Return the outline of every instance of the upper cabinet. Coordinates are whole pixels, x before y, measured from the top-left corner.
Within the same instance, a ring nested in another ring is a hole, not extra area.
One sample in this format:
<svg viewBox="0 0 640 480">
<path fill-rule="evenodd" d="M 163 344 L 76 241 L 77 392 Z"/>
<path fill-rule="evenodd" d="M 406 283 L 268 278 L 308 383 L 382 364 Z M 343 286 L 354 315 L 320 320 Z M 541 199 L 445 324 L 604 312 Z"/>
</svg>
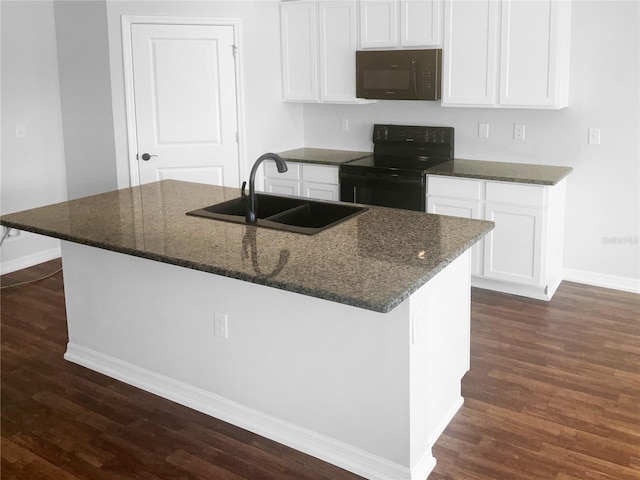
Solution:
<svg viewBox="0 0 640 480">
<path fill-rule="evenodd" d="M 443 84 L 443 105 L 528 108 L 562 108 L 568 106 L 571 11 L 571 1 L 549 0 L 446 0 L 444 11 Z"/>
<path fill-rule="evenodd" d="M 306 1 L 284 2 L 280 4 L 283 92 L 283 98 L 288 101 L 350 103 L 364 103 L 363 99 L 357 99 L 355 95 L 355 53 L 357 46 L 357 6 L 355 0 L 343 1 Z"/>
<path fill-rule="evenodd" d="M 359 12 L 360 26 L 360 48 L 367 49 L 402 48 L 436 47 L 442 45 L 442 0 L 361 0 Z"/>
</svg>

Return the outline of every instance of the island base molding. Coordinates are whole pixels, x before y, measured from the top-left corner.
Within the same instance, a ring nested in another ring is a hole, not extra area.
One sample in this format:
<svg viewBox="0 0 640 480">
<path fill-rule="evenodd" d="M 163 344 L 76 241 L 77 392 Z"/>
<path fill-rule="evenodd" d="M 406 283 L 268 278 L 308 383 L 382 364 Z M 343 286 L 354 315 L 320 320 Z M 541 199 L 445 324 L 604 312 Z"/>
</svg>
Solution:
<svg viewBox="0 0 640 480">
<path fill-rule="evenodd" d="M 553 283 L 545 286 L 541 286 L 527 285 L 476 276 L 471 276 L 471 286 L 499 292 L 527 297 L 539 300 L 550 301 L 561 283 L 563 279 L 559 278 L 554 279 Z"/>
<path fill-rule="evenodd" d="M 460 380 L 469 367 L 470 258 L 466 252 L 389 313 L 384 314 L 176 266 L 63 241 L 62 248 L 69 337 L 66 359 L 111 377 L 254 432 L 370 479 L 424 480 L 436 464 L 430 449 L 462 404 Z M 214 312 L 225 312 L 228 320 L 228 339 L 214 336 Z"/>
</svg>

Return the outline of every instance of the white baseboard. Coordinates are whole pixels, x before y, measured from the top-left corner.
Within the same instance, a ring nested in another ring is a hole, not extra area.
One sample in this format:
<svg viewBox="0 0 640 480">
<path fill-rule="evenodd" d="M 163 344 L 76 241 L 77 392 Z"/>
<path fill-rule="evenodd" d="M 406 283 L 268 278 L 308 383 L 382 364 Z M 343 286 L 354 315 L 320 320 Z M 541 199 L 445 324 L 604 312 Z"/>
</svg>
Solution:
<svg viewBox="0 0 640 480">
<path fill-rule="evenodd" d="M 9 273 L 36 265 L 57 258 L 61 257 L 61 248 L 59 246 L 55 248 L 39 252 L 3 262 L 0 262 L 0 272 L 2 275 Z"/>
<path fill-rule="evenodd" d="M 564 280 L 574 282 L 600 287 L 607 288 L 634 293 L 640 293 L 640 280 L 632 278 L 579 270 L 564 268 Z"/>
<path fill-rule="evenodd" d="M 220 396 L 78 345 L 68 343 L 65 359 L 157 395 L 263 436 L 367 478 L 375 480 L 421 480 L 427 476 L 436 464 L 429 448 L 411 471 L 406 467 L 315 432 L 278 419 Z"/>
</svg>

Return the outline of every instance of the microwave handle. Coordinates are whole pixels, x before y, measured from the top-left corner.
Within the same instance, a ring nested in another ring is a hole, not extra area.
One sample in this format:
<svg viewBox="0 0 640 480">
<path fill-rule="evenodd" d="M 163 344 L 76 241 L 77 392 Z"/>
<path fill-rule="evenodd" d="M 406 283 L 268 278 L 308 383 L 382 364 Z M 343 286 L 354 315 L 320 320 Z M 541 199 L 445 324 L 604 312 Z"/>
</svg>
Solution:
<svg viewBox="0 0 640 480">
<path fill-rule="evenodd" d="M 414 94 L 417 99 L 418 96 L 417 72 L 416 63 L 416 59 L 411 62 L 413 77 L 413 84 Z"/>
</svg>

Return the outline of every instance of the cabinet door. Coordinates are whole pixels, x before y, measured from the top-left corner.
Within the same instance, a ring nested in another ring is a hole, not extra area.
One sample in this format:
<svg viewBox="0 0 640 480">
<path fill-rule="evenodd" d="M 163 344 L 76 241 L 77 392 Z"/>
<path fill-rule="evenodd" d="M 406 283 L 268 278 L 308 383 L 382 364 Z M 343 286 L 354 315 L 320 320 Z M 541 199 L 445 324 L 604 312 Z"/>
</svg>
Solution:
<svg viewBox="0 0 640 480">
<path fill-rule="evenodd" d="M 360 3 L 360 46 L 362 49 L 373 48 L 396 47 L 398 43 L 397 34 L 397 4 L 396 0 L 362 0 Z"/>
<path fill-rule="evenodd" d="M 445 4 L 443 63 L 443 82 L 442 105 L 494 105 L 497 101 L 497 92 L 496 87 L 498 75 L 497 55 L 499 26 L 497 22 L 500 3 L 495 0 L 448 0 Z"/>
<path fill-rule="evenodd" d="M 556 0 L 529 0 L 525 1 L 503 0 L 502 7 L 500 93 L 500 105 L 553 106 L 558 104 L 557 91 L 559 82 L 558 59 L 564 43 L 559 41 L 560 29 L 568 29 L 569 25 L 559 21 L 559 8 L 565 8 Z"/>
<path fill-rule="evenodd" d="M 266 177 L 265 180 L 265 192 L 271 193 L 294 196 L 300 196 L 300 182 L 296 180 L 278 178 Z"/>
<path fill-rule="evenodd" d="M 302 182 L 302 196 L 304 197 L 321 200 L 339 201 L 339 186 L 337 185 L 309 182 Z"/>
<path fill-rule="evenodd" d="M 355 83 L 356 74 L 355 67 L 355 52 L 357 48 L 356 21 L 356 1 L 323 1 L 318 4 L 319 23 L 320 57 L 320 100 L 331 102 L 352 102 L 356 100 Z"/>
<path fill-rule="evenodd" d="M 471 219 L 483 219 L 481 202 L 478 201 L 427 196 L 427 210 L 429 213 L 452 216 Z M 483 241 L 481 240 L 472 247 L 471 258 L 471 275 L 482 275 L 483 271 L 482 259 L 483 251 Z"/>
<path fill-rule="evenodd" d="M 485 207 L 485 218 L 495 222 L 495 228 L 485 237 L 484 266 L 484 277 L 530 285 L 541 286 L 541 268 L 543 228 L 543 209 L 537 208 L 498 204 L 488 202 Z"/>
<path fill-rule="evenodd" d="M 438 46 L 442 44 L 442 0 L 400 0 L 400 46 L 407 47 Z"/>
<path fill-rule="evenodd" d="M 316 2 L 289 2 L 280 4 L 281 14 L 281 32 L 283 95 L 284 100 L 303 101 L 318 101 L 318 72 L 316 18 Z"/>
</svg>

